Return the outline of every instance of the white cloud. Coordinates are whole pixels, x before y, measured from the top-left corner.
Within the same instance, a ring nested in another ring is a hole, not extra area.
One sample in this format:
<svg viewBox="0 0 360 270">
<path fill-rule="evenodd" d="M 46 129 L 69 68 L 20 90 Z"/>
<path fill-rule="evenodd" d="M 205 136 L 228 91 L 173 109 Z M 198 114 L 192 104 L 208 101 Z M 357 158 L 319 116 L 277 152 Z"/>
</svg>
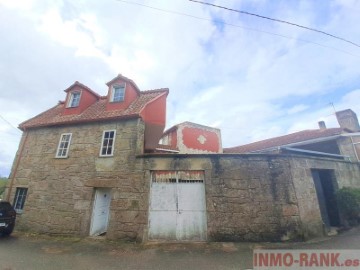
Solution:
<svg viewBox="0 0 360 270">
<path fill-rule="evenodd" d="M 360 80 L 357 73 L 360 68 L 360 53 L 356 47 L 316 33 L 273 22 L 180 0 L 168 1 L 138 1 L 143 4 L 209 19 L 227 22 L 241 27 L 229 26 L 129 4 L 118 1 L 69 1 L 65 0 L 47 1 L 0 1 L 0 36 L 5 37 L 0 44 L 0 49 L 7 53 L 0 54 L 0 75 L 7 80 L 0 80 L 0 113 L 16 126 L 21 122 L 56 104 L 57 100 L 65 98 L 62 90 L 78 80 L 101 94 L 107 93 L 105 83 L 120 73 L 131 78 L 144 90 L 165 87 L 170 87 L 167 110 L 168 126 L 184 121 L 191 121 L 222 128 L 223 146 L 232 146 L 308 128 L 317 128 L 318 119 L 325 119 L 329 127 L 336 125 L 329 102 L 334 102 L 336 110 L 351 108 L 360 113 L 358 102 Z M 358 12 L 360 5 L 358 1 L 290 1 L 274 2 L 269 0 L 245 1 L 215 1 L 219 4 L 311 26 L 351 39 L 359 35 L 360 18 Z M 17 145 L 17 140 L 0 157 L 0 174 L 8 173 Z M 12 140 L 14 130 L 0 119 L 0 149 L 4 149 L 5 145 L 2 141 Z M 298 40 L 307 40 L 348 52 L 352 55 Z M 290 38 L 248 30 L 250 28 L 282 35 Z"/>
<path fill-rule="evenodd" d="M 291 114 L 295 114 L 301 112 L 302 112 L 307 109 L 309 108 L 309 106 L 302 104 L 298 104 L 300 105 L 296 105 L 287 110 L 287 113 L 291 115 Z"/>
</svg>

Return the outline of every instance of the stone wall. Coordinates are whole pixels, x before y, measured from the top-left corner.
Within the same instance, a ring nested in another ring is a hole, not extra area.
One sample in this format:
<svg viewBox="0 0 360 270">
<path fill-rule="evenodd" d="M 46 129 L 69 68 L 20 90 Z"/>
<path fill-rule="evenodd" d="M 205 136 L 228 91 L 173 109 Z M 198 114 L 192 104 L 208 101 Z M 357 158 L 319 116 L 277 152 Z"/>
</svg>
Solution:
<svg viewBox="0 0 360 270">
<path fill-rule="evenodd" d="M 175 155 L 177 156 L 146 157 L 145 167 L 149 170 L 205 170 L 205 185 L 208 229 L 208 240 L 213 241 L 270 241 L 290 239 L 296 239 L 303 236 L 299 235 L 300 226 L 300 220 L 295 193 L 289 168 L 289 161 L 285 158 L 281 158 L 277 156 L 263 155 L 252 156 L 242 155 Z M 150 173 L 146 177 L 150 178 Z"/>
<path fill-rule="evenodd" d="M 90 226 L 95 187 L 111 187 L 112 198 L 110 208 L 110 217 L 107 238 L 112 239 L 145 240 L 147 235 L 150 182 L 151 170 L 203 170 L 205 175 L 205 183 L 208 237 L 208 241 L 274 241 L 292 239 L 303 239 L 323 234 L 321 217 L 311 172 L 312 169 L 333 169 L 339 187 L 346 186 L 360 187 L 360 171 L 359 164 L 339 160 L 273 154 L 238 155 L 234 154 L 202 154 L 198 155 L 184 154 L 151 154 L 143 155 L 144 125 L 140 119 L 119 122 L 95 123 L 84 125 L 44 128 L 26 131 L 28 135 L 23 137 L 24 148 L 10 194 L 12 201 L 17 187 L 28 187 L 28 194 L 23 214 L 18 217 L 18 228 L 39 232 L 58 234 L 88 235 Z M 113 157 L 99 157 L 99 153 L 103 131 L 116 128 L 115 152 Z M 68 158 L 62 159 L 54 158 L 61 133 L 72 133 L 72 139 Z"/>
<path fill-rule="evenodd" d="M 208 240 L 223 241 L 270 241 L 304 239 L 322 235 L 324 231 L 313 180 L 311 173 L 311 169 L 334 169 L 336 179 L 340 186 L 360 186 L 360 173 L 359 164 L 323 158 L 316 158 L 287 155 L 196 155 L 150 156 L 144 157 L 147 173 L 145 178 L 150 179 L 150 170 L 205 170 L 205 184 L 208 231 Z"/>
<path fill-rule="evenodd" d="M 302 225 L 304 237 L 309 238 L 319 235 L 323 232 L 323 223 L 321 218 L 320 211 L 315 188 L 311 170 L 314 169 L 320 169 L 333 170 L 339 188 L 346 186 L 360 188 L 360 167 L 359 163 L 353 163 L 339 160 L 335 161 L 331 159 L 321 158 L 314 158 L 308 157 L 304 158 L 298 157 L 291 157 L 289 160 L 291 168 L 291 172 L 296 193 Z"/>
<path fill-rule="evenodd" d="M 352 137 L 348 136 L 346 137 L 344 136 L 340 138 L 337 141 L 338 146 L 342 154 L 343 155 L 347 156 L 351 161 L 356 162 L 358 161 L 359 151 L 356 152 L 356 145 L 355 148 L 353 143 L 359 143 L 360 141 L 360 136 L 354 136 Z"/>
<path fill-rule="evenodd" d="M 147 209 L 147 191 L 144 187 L 141 160 L 136 159 L 136 155 L 143 152 L 143 143 L 144 125 L 141 120 L 136 119 L 118 122 L 95 123 L 75 126 L 42 128 L 26 131 L 28 135 L 18 167 L 11 192 L 11 200 L 12 202 L 17 187 L 28 187 L 28 194 L 23 213 L 18 216 L 17 228 L 47 233 L 65 234 L 88 235 L 89 231 L 95 187 L 112 187 L 112 200 L 110 208 L 110 219 L 108 232 L 109 238 L 124 238 L 135 239 L 141 232 L 147 223 L 146 215 Z M 103 130 L 116 129 L 114 157 L 99 157 Z M 62 133 L 73 133 L 68 158 L 55 158 L 60 137 Z"/>
</svg>

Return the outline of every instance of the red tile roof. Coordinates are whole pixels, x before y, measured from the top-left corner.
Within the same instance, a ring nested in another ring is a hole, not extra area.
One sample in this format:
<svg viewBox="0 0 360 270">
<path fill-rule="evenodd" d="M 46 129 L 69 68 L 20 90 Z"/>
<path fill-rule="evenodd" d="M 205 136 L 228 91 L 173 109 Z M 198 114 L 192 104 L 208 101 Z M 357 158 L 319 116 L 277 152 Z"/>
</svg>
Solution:
<svg viewBox="0 0 360 270">
<path fill-rule="evenodd" d="M 256 142 L 240 146 L 229 148 L 224 148 L 224 153 L 247 153 L 277 147 L 310 140 L 329 137 L 342 134 L 348 131 L 341 128 L 329 128 L 327 129 L 306 130 L 286 135 Z"/>
<path fill-rule="evenodd" d="M 148 103 L 154 99 L 164 94 L 168 94 L 168 88 L 163 88 L 147 91 L 141 91 L 139 97 L 130 104 L 128 108 L 121 110 L 106 110 L 107 97 L 102 97 L 80 114 L 66 115 L 62 114 L 65 105 L 64 102 L 59 102 L 59 104 L 52 108 L 20 124 L 19 128 L 23 130 L 29 128 L 45 126 L 50 126 L 67 124 L 91 122 L 105 120 L 119 119 L 140 117 L 140 112 L 146 105 Z"/>
</svg>

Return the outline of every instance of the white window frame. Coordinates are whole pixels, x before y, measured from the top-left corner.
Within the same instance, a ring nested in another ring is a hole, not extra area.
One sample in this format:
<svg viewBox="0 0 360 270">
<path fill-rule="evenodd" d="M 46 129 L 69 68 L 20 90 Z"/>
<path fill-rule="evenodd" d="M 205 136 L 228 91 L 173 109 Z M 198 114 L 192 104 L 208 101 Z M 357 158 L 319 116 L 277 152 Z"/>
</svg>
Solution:
<svg viewBox="0 0 360 270">
<path fill-rule="evenodd" d="M 68 158 L 69 150 L 71 142 L 72 137 L 72 133 L 65 133 L 61 134 L 57 149 L 55 158 Z M 62 139 L 66 136 L 69 136 L 69 140 L 67 141 L 66 141 Z M 63 143 L 67 143 L 67 146 L 65 147 L 61 144 Z M 62 154 L 60 155 L 60 151 L 61 149 L 61 154 L 65 149 L 65 154 Z"/>
<path fill-rule="evenodd" d="M 125 95 L 126 83 L 122 83 L 124 84 L 116 84 L 112 86 L 111 96 L 111 100 L 109 101 L 114 102 L 123 102 L 125 99 Z M 121 89 L 123 90 L 122 99 L 120 100 L 114 100 L 115 96 L 115 93 L 117 89 Z"/>
<path fill-rule="evenodd" d="M 75 92 L 71 92 L 70 95 L 67 106 L 69 108 L 75 108 L 79 106 L 81 98 L 82 92 L 83 91 L 73 91 Z M 74 100 L 74 96 L 75 94 L 79 94 L 79 96 L 77 104 L 74 105 L 72 104 Z"/>
<path fill-rule="evenodd" d="M 17 187 L 15 193 L 13 206 L 16 212 L 20 214 L 24 211 L 23 210 L 25 204 L 26 198 L 27 196 L 28 188 L 21 187 Z"/>
<path fill-rule="evenodd" d="M 115 144 L 116 134 L 116 130 L 104 130 L 103 132 L 101 144 L 100 149 L 100 154 L 99 152 L 100 157 L 109 157 L 113 156 L 114 152 Z M 105 146 L 106 151 L 107 152 L 108 152 L 109 146 L 108 141 L 106 142 L 105 139 L 105 134 L 108 132 L 114 132 L 113 139 L 112 137 L 111 153 L 109 154 L 102 154 L 102 152 Z M 105 145 L 103 144 L 105 143 L 107 144 Z"/>
</svg>

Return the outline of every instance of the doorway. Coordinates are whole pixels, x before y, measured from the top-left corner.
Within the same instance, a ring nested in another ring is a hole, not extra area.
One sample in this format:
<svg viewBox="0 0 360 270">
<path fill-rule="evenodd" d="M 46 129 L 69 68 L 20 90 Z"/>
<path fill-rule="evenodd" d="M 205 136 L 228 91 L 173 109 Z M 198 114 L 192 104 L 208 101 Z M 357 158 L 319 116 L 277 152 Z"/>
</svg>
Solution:
<svg viewBox="0 0 360 270">
<path fill-rule="evenodd" d="M 205 241 L 207 232 L 206 205 L 205 198 L 204 171 L 152 171 L 150 203 L 149 212 L 149 240 L 182 241 Z"/>
<path fill-rule="evenodd" d="M 107 188 L 95 188 L 95 193 L 93 205 L 93 209 L 90 230 L 90 234 L 91 236 L 95 236 L 100 235 L 106 233 L 108 226 L 109 215 L 109 211 L 111 199 L 111 189 Z"/>
<path fill-rule="evenodd" d="M 312 174 L 314 182 L 320 210 L 322 219 L 326 227 L 327 228 L 334 227 L 338 227 L 340 224 L 340 220 L 337 202 L 336 197 L 336 192 L 338 188 L 337 182 L 335 177 L 334 170 L 318 169 L 313 169 Z"/>
</svg>

